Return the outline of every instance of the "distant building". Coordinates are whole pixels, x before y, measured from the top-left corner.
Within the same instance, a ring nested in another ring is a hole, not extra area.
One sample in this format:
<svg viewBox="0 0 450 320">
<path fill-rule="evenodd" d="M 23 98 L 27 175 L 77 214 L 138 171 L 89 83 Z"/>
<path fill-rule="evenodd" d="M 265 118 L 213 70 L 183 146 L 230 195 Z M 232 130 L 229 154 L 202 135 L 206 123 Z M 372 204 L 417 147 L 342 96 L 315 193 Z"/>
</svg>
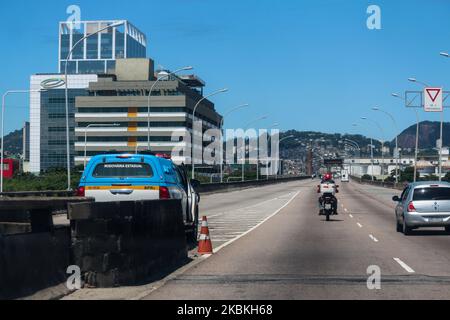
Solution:
<svg viewBox="0 0 450 320">
<path fill-rule="evenodd" d="M 19 160 L 15 159 L 3 159 L 3 176 L 5 179 L 9 179 L 13 178 L 14 174 L 19 170 Z"/>
<path fill-rule="evenodd" d="M 30 157 L 30 122 L 26 121 L 28 122 L 25 122 L 22 130 L 23 142 L 23 148 L 22 155 L 23 161 L 29 161 Z"/>
<path fill-rule="evenodd" d="M 71 57 L 69 58 L 67 67 L 70 74 L 100 74 L 115 73 L 115 59 L 140 58 L 145 58 L 147 55 L 147 40 L 145 34 L 143 33 L 128 21 L 123 21 L 123 25 L 107 29 L 86 39 L 75 47 Z M 59 31 L 59 73 L 64 73 L 68 54 L 75 44 L 84 37 L 112 24 L 118 21 L 82 21 L 75 23 L 60 22 Z"/>
</svg>

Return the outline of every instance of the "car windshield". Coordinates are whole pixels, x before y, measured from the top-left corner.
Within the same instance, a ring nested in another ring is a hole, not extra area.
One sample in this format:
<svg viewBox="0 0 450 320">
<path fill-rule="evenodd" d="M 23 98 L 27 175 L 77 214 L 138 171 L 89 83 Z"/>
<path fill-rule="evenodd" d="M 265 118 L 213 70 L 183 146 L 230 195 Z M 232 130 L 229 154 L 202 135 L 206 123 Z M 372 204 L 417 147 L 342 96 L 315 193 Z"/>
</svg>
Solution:
<svg viewBox="0 0 450 320">
<path fill-rule="evenodd" d="M 99 178 L 109 178 L 120 177 L 122 178 L 127 177 L 136 178 L 143 177 L 148 178 L 153 176 L 153 170 L 149 164 L 141 163 L 103 163 L 96 166 L 92 177 Z"/>
<path fill-rule="evenodd" d="M 414 189 L 413 201 L 442 200 L 450 200 L 450 188 L 446 187 L 428 187 L 424 188 Z"/>
</svg>

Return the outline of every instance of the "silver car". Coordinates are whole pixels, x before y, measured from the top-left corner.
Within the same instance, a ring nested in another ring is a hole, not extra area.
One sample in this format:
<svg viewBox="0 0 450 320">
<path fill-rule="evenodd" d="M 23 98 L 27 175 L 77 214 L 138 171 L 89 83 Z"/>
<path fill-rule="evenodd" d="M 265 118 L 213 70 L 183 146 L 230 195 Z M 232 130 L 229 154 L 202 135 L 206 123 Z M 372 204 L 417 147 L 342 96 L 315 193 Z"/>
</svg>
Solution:
<svg viewBox="0 0 450 320">
<path fill-rule="evenodd" d="M 442 182 L 419 182 L 409 184 L 405 189 L 400 197 L 396 196 L 392 200 L 398 203 L 395 210 L 396 214 L 397 231 L 402 232 L 406 235 L 411 234 L 411 231 L 420 227 L 444 227 L 447 232 L 450 232 L 450 183 Z"/>
</svg>

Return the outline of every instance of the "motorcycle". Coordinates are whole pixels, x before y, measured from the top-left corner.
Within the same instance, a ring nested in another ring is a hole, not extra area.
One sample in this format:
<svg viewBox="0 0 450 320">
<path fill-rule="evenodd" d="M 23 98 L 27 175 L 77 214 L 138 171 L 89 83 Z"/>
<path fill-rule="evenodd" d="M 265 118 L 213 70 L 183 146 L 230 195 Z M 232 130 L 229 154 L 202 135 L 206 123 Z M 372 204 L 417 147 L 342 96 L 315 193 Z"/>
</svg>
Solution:
<svg viewBox="0 0 450 320">
<path fill-rule="evenodd" d="M 330 193 L 326 193 L 322 196 L 321 201 L 321 206 L 320 215 L 325 215 L 326 217 L 326 221 L 330 221 L 330 216 L 335 215 L 335 208 L 336 206 L 335 201 L 336 201 L 334 196 Z"/>
<path fill-rule="evenodd" d="M 339 214 L 337 213 L 338 205 L 338 201 L 335 195 L 337 193 L 339 193 L 339 186 L 332 184 L 323 184 L 318 186 L 318 193 L 320 193 L 323 195 L 319 199 L 319 203 L 320 211 L 319 215 L 323 216 L 324 214 L 326 217 L 326 221 L 331 221 L 330 216 Z"/>
</svg>

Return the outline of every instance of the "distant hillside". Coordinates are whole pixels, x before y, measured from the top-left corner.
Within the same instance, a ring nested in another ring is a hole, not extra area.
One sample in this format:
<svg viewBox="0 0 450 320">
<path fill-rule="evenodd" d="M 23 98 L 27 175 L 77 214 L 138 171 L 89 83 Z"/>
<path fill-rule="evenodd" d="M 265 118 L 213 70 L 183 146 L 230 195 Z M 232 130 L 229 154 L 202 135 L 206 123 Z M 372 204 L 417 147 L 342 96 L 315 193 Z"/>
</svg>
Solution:
<svg viewBox="0 0 450 320">
<path fill-rule="evenodd" d="M 5 155 L 8 156 L 16 156 L 23 153 L 23 131 L 21 130 L 17 130 L 5 136 L 5 146 L 4 144 L 5 151 Z"/>
<path fill-rule="evenodd" d="M 436 142 L 440 137 L 440 122 L 425 121 L 420 123 L 419 128 L 419 145 L 420 149 L 430 149 L 436 147 Z M 402 148 L 415 148 L 416 132 L 416 125 L 413 125 L 403 131 L 398 137 L 399 145 Z M 443 136 L 443 140 L 444 146 L 450 146 L 450 123 L 444 123 Z"/>
</svg>

